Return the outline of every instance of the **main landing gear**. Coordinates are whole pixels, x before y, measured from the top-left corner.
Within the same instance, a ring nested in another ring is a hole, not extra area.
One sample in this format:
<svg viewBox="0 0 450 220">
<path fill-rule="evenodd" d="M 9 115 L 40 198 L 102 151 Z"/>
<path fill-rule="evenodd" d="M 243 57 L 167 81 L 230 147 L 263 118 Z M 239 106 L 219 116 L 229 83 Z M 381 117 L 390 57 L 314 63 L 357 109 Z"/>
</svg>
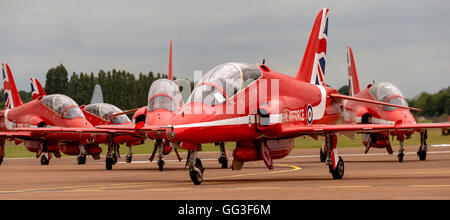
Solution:
<svg viewBox="0 0 450 220">
<path fill-rule="evenodd" d="M 114 143 L 114 136 L 110 134 L 107 137 L 108 144 L 108 148 L 106 156 L 105 165 L 106 163 L 106 170 L 112 170 L 112 166 L 117 163 L 118 159 L 118 156 L 120 159 L 119 147 L 120 149 L 120 144 L 118 143 Z"/>
<path fill-rule="evenodd" d="M 226 148 L 225 143 L 221 142 L 222 143 L 215 143 L 215 145 L 220 147 L 220 156 L 218 160 L 219 164 L 221 164 L 221 167 L 225 169 L 228 168 L 228 160 Z"/>
<path fill-rule="evenodd" d="M 417 153 L 418 156 L 421 161 L 422 161 L 426 160 L 427 152 L 427 145 L 426 141 L 427 137 L 427 130 L 425 130 L 420 133 L 421 137 L 421 144 Z"/>
<path fill-rule="evenodd" d="M 49 164 L 51 157 L 51 153 L 43 153 L 41 156 L 41 157 L 40 161 L 41 165 L 49 165 Z"/>
<path fill-rule="evenodd" d="M 417 154 L 419 158 L 419 160 L 424 161 L 426 160 L 427 154 L 427 150 L 428 150 L 426 141 L 427 139 L 427 130 L 423 130 L 425 131 L 420 132 L 421 143 L 418 150 Z M 398 135 L 397 138 L 400 142 L 400 147 L 398 155 L 398 160 L 399 162 L 403 162 L 405 148 L 404 147 L 404 139 L 405 141 L 404 135 Z"/>
<path fill-rule="evenodd" d="M 337 147 L 337 138 L 336 134 L 332 134 L 328 133 L 326 134 L 325 135 L 325 142 L 324 146 L 325 150 L 324 151 L 326 155 L 326 163 L 329 167 L 329 171 L 334 179 L 342 179 L 344 175 L 344 162 L 342 158 L 343 157 L 338 156 Z M 322 149 L 321 152 L 322 154 Z"/>
<path fill-rule="evenodd" d="M 84 144 L 79 146 L 80 153 L 77 157 L 77 164 L 80 165 L 84 165 L 86 162 L 87 153 L 86 146 Z"/>
</svg>

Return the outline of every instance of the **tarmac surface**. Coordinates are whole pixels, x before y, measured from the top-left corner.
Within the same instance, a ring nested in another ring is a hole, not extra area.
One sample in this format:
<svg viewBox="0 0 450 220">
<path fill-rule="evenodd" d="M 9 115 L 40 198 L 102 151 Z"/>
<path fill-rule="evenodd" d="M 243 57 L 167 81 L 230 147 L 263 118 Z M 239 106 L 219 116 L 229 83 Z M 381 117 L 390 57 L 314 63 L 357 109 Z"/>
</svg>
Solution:
<svg viewBox="0 0 450 220">
<path fill-rule="evenodd" d="M 53 158 L 48 166 L 41 166 L 39 159 L 31 158 L 5 159 L 0 168 L 0 200 L 30 199 L 34 200 L 53 199 L 75 200 L 112 199 L 129 200 L 127 199 L 164 200 L 170 199 L 183 200 L 211 199 L 218 200 L 226 199 L 237 200 L 260 200 L 351 199 L 405 199 L 409 200 L 424 199 L 450 199 L 450 145 L 430 146 L 426 161 L 419 161 L 416 151 L 418 147 L 407 146 L 403 164 L 398 162 L 396 153 L 388 155 L 384 149 L 372 149 L 368 154 L 364 154 L 364 148 L 340 148 L 339 153 L 343 158 L 345 166 L 345 174 L 342 180 L 334 180 L 325 164 L 319 162 L 319 149 L 294 149 L 289 156 L 280 160 L 275 160 L 275 170 L 268 170 L 262 161 L 246 163 L 241 171 L 222 169 L 217 161 L 219 152 L 203 152 L 199 154 L 205 168 L 203 184 L 197 186 L 192 183 L 184 167 L 185 161 L 178 162 L 173 154 L 165 157 L 166 163 L 164 171 L 159 171 L 156 162 L 150 163 L 147 159 L 150 155 L 135 155 L 132 164 L 123 163 L 125 156 L 109 171 L 105 170 L 104 157 L 100 160 L 94 160 L 89 157 L 85 165 L 76 165 L 76 157 Z M 231 152 L 227 153 L 231 158 Z M 185 158 L 187 154 L 181 154 Z"/>
</svg>

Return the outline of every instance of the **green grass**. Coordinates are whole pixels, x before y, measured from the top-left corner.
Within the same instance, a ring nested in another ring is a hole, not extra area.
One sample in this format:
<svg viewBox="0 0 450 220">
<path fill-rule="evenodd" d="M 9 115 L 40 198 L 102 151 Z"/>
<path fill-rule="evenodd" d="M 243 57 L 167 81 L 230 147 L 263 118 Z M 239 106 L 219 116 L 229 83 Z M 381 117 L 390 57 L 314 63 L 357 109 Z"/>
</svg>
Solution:
<svg viewBox="0 0 450 220">
<path fill-rule="evenodd" d="M 23 144 L 15 146 L 12 142 L 8 142 L 5 148 L 6 158 L 14 158 L 31 157 L 35 157 L 35 153 L 27 151 Z M 427 145 L 450 144 L 450 136 L 441 136 L 441 129 L 430 129 L 428 132 L 428 136 Z M 295 139 L 295 149 L 315 148 L 319 148 L 323 142 L 320 136 L 318 141 L 308 136 L 304 137 L 300 137 Z M 345 136 L 338 136 L 338 147 L 363 147 L 361 139 L 361 135 L 355 135 L 355 139 L 351 139 Z M 146 141 L 144 144 L 133 147 L 133 154 L 152 154 L 154 144 L 153 141 Z M 412 138 L 405 141 L 405 146 L 409 146 L 412 145 L 416 146 L 420 145 L 420 135 L 416 132 L 412 137 Z M 205 144 L 201 146 L 203 151 L 218 151 L 218 148 L 213 144 Z M 123 145 L 120 149 L 121 156 L 128 154 L 128 148 Z M 226 143 L 227 149 L 228 151 L 232 151 L 235 147 L 235 143 Z M 398 146 L 399 142 L 395 139 L 391 142 L 392 146 Z M 102 155 L 106 154 L 106 145 L 101 145 L 103 150 Z M 178 152 L 185 152 L 185 150 L 181 150 Z"/>
</svg>

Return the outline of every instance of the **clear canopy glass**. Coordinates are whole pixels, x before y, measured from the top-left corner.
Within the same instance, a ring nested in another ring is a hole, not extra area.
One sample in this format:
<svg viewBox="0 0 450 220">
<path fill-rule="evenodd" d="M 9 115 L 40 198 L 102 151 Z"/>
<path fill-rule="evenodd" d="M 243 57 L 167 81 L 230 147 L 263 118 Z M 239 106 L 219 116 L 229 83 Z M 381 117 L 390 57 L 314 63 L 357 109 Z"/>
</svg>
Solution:
<svg viewBox="0 0 450 220">
<path fill-rule="evenodd" d="M 392 84 L 387 82 L 383 82 L 383 83 L 376 84 L 371 87 L 369 91 L 378 101 L 385 102 L 402 106 L 408 107 L 408 104 L 404 96 L 400 90 L 395 86 Z M 386 110 L 392 111 L 396 109 L 398 108 L 396 107 L 384 106 L 382 107 Z"/>
<path fill-rule="evenodd" d="M 122 110 L 115 106 L 110 104 L 104 103 L 98 103 L 94 104 L 90 104 L 85 107 L 85 110 L 88 112 L 106 120 L 107 120 L 111 119 L 107 116 L 114 114 L 122 112 Z M 117 115 L 112 118 L 111 122 L 115 124 L 122 124 L 127 122 L 131 122 L 131 120 L 125 115 Z"/>
<path fill-rule="evenodd" d="M 183 105 L 183 100 L 179 88 L 178 84 L 171 80 L 165 79 L 160 79 L 153 82 L 149 90 L 148 99 L 148 104 L 147 108 L 149 112 L 153 111 L 157 109 L 165 109 L 169 111 L 174 112 L 181 106 Z"/>
<path fill-rule="evenodd" d="M 262 72 L 258 66 L 252 64 L 242 63 L 225 63 L 214 68 L 205 74 L 200 82 L 195 87 L 187 103 L 194 102 L 201 102 L 208 105 L 213 106 L 224 102 L 235 95 L 256 80 L 262 76 Z"/>
<path fill-rule="evenodd" d="M 45 96 L 42 100 L 42 103 L 48 107 L 56 112 L 64 118 L 69 119 L 71 119 L 79 117 L 84 117 L 84 115 L 76 102 L 70 98 L 64 95 L 60 94 L 52 94 L 54 95 L 49 95 Z"/>
</svg>

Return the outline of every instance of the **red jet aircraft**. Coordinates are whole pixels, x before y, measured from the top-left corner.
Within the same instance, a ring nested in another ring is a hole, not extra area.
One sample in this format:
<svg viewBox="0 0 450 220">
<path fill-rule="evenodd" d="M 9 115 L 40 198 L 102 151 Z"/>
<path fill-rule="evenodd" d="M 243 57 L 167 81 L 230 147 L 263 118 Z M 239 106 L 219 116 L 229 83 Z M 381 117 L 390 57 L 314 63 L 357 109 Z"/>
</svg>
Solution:
<svg viewBox="0 0 450 220">
<path fill-rule="evenodd" d="M 104 103 L 93 103 L 82 107 L 81 107 L 83 114 L 92 126 L 107 125 L 131 125 L 132 123 L 128 117 L 124 115 L 122 110 L 112 104 Z M 130 135 L 115 135 L 112 143 L 109 143 L 105 162 L 108 170 L 112 169 L 112 165 L 117 162 L 117 157 L 120 157 L 119 148 L 121 143 L 125 143 L 130 148 L 135 145 L 143 144 L 145 137 L 130 134 Z M 32 96 L 34 100 L 39 97 L 43 97 L 46 95 L 45 91 L 39 81 L 35 78 L 31 78 L 32 90 Z M 97 148 L 100 143 L 108 143 L 107 135 L 97 136 L 93 144 L 91 142 L 91 148 L 94 144 Z M 78 157 L 78 164 L 84 164 L 87 157 Z M 130 149 L 130 154 L 127 155 L 126 160 L 127 162 L 131 162 L 132 154 Z M 94 89 L 93 100 L 99 95 L 101 95 L 101 89 L 100 94 L 96 94 Z"/>
<path fill-rule="evenodd" d="M 408 109 L 389 106 L 382 106 L 369 103 L 364 103 L 351 100 L 343 100 L 343 121 L 346 123 L 375 124 L 395 124 L 399 125 L 406 124 L 416 124 L 416 120 Z M 360 88 L 353 52 L 350 46 L 348 46 L 347 55 L 349 86 L 349 93 L 352 97 L 379 101 L 409 107 L 406 99 L 400 90 L 395 86 L 389 82 L 385 82 L 377 84 L 369 84 L 363 91 Z M 366 147 L 365 153 L 367 153 L 371 147 L 380 148 L 386 148 L 389 154 L 394 153 L 389 140 L 389 136 L 396 136 L 400 143 L 400 147 L 398 155 L 398 161 L 402 163 L 404 155 L 404 140 L 409 138 L 416 130 L 412 130 L 385 131 L 376 133 L 372 133 L 363 135 L 363 143 Z M 427 129 L 419 130 L 421 137 L 421 144 L 417 153 L 420 160 L 425 160 L 427 153 L 427 146 L 426 142 L 427 136 Z M 325 160 L 324 156 L 321 156 L 321 161 Z M 441 125 L 445 128 L 445 123 Z"/>
<path fill-rule="evenodd" d="M 4 85 L 5 105 L 5 109 L 0 112 L 0 139 L 2 160 L 4 155 L 4 147 L 6 139 L 15 140 L 17 144 L 23 141 L 28 150 L 36 153 L 37 158 L 42 155 L 41 160 L 41 164 L 48 165 L 51 153 L 60 158 L 60 151 L 69 155 L 78 155 L 79 160 L 89 154 L 98 159 L 100 158 L 101 148 L 92 144 L 96 138 L 95 129 L 86 119 L 77 103 L 67 96 L 60 94 L 56 94 L 44 96 L 39 95 L 39 91 L 45 93 L 41 87 L 36 91 L 34 87 L 40 82 L 32 81 L 32 92 L 33 100 L 24 104 L 21 100 L 13 78 L 12 73 L 8 65 L 4 62 L 2 69 Z M 56 129 L 54 128 L 67 129 L 74 131 L 80 130 L 93 132 L 91 134 L 74 132 L 70 133 L 46 133 L 45 129 Z M 28 128 L 32 130 L 25 130 Z"/>
<path fill-rule="evenodd" d="M 288 155 L 294 146 L 294 138 L 303 135 L 323 135 L 325 139 L 326 162 L 334 179 L 341 179 L 344 174 L 344 161 L 338 154 L 336 132 L 362 132 L 366 133 L 380 131 L 420 129 L 428 125 L 393 124 L 384 125 L 368 124 L 335 124 L 341 116 L 340 105 L 342 99 L 355 99 L 348 96 L 341 95 L 334 89 L 326 86 L 324 82 L 328 25 L 328 9 L 322 9 L 317 16 L 312 31 L 303 59 L 296 77 L 293 77 L 272 71 L 267 65 L 256 65 L 244 63 L 228 63 L 220 65 L 207 72 L 195 87 L 188 101 L 177 113 L 171 123 L 170 127 L 166 129 L 167 137 L 178 146 L 189 150 L 189 175 L 194 184 L 202 184 L 204 167 L 197 155 L 202 143 L 236 142 L 236 147 L 233 153 L 232 169 L 239 170 L 248 161 L 263 160 L 269 169 L 273 169 L 273 159 L 279 159 Z M 407 107 L 365 99 L 358 99 L 360 101 L 402 108 Z"/>
<path fill-rule="evenodd" d="M 173 80 L 172 53 L 172 39 L 170 45 L 169 66 L 168 79 L 159 79 L 153 82 L 149 90 L 148 99 L 148 105 L 137 109 L 133 116 L 133 120 L 136 126 L 97 126 L 97 127 L 109 129 L 116 129 L 122 131 L 133 131 L 137 134 L 146 134 L 148 138 L 155 141 L 154 149 L 149 159 L 151 161 L 153 161 L 158 150 L 158 166 L 160 171 L 163 171 L 165 163 L 163 159 L 163 155 L 168 155 L 172 150 L 170 143 L 167 139 L 165 134 L 162 130 L 158 132 L 150 132 L 146 133 L 147 127 L 151 130 L 156 127 L 167 127 L 174 116 L 176 111 L 183 105 L 182 97 L 179 89 L 179 85 Z M 177 157 L 181 162 L 181 158 L 176 148 L 175 151 Z M 115 117 L 121 113 L 112 115 Z"/>
</svg>

